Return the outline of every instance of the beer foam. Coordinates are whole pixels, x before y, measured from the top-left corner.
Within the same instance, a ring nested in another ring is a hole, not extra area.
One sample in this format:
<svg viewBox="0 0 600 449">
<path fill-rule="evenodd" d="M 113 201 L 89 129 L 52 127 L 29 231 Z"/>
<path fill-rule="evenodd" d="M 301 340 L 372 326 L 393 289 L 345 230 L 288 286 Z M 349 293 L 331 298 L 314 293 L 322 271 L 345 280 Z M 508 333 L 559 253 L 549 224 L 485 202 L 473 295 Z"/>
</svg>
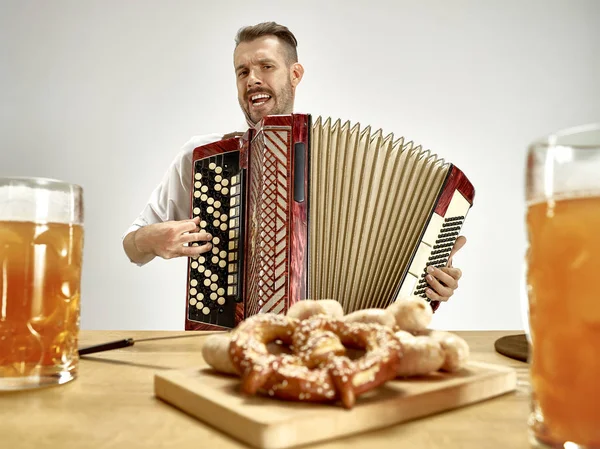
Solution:
<svg viewBox="0 0 600 449">
<path fill-rule="evenodd" d="M 573 200 L 589 198 L 600 198 L 600 188 L 598 189 L 593 189 L 581 190 L 570 192 L 563 192 L 554 194 L 548 197 L 546 197 L 541 194 L 526 201 L 526 205 L 529 207 L 538 204 L 543 203 L 556 202 L 566 200 Z"/>
<path fill-rule="evenodd" d="M 38 223 L 52 223 L 83 224 L 83 208 L 80 187 L 56 183 L 56 187 L 50 183 L 48 189 L 31 187 L 31 186 L 15 184 L 9 185 L 0 185 L 0 221 L 26 221 Z"/>
</svg>

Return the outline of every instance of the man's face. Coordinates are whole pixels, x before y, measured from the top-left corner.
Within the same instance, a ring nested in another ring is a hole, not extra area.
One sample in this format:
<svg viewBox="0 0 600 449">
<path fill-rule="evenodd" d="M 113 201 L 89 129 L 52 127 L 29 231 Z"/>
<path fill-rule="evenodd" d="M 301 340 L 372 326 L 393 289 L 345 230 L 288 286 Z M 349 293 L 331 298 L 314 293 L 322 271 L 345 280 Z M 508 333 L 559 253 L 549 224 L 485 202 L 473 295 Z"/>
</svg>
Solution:
<svg viewBox="0 0 600 449">
<path fill-rule="evenodd" d="M 249 42 L 243 42 L 239 44 L 234 53 L 234 64 L 237 82 L 238 98 L 239 103 L 246 116 L 252 123 L 257 124 L 265 115 L 284 114 L 292 113 L 295 89 L 303 74 L 302 66 L 296 63 L 289 65 L 286 59 L 285 46 L 274 36 L 264 36 Z"/>
</svg>

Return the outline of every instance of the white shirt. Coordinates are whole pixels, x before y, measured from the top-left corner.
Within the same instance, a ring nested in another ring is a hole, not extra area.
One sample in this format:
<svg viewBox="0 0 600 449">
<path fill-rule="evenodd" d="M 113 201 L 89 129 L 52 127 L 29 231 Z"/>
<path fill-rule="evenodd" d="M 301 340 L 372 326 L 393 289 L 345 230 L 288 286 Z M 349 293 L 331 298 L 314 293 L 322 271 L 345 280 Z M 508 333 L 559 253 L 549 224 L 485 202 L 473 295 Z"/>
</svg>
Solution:
<svg viewBox="0 0 600 449">
<path fill-rule="evenodd" d="M 195 148 L 223 139 L 224 134 L 208 134 L 193 137 L 185 143 L 170 165 L 159 184 L 151 194 L 147 203 L 140 214 L 122 236 L 123 239 L 129 233 L 147 225 L 157 223 L 174 220 L 190 219 L 190 207 L 189 209 L 192 168 L 192 155 Z M 144 264 L 136 264 L 140 266 Z"/>
</svg>

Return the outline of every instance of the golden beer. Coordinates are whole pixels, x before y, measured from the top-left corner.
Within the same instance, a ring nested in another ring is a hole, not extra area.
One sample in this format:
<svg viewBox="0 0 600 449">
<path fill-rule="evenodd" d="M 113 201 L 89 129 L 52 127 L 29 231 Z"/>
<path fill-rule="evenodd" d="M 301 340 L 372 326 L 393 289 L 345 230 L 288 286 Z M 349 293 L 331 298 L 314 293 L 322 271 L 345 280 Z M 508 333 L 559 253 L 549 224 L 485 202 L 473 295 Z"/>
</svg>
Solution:
<svg viewBox="0 0 600 449">
<path fill-rule="evenodd" d="M 80 188 L 56 181 L 16 180 L 0 179 L 0 390 L 16 390 L 68 382 L 76 377 L 78 362 L 78 342 L 80 307 L 80 284 L 82 264 L 83 234 Z"/>
<path fill-rule="evenodd" d="M 535 426 L 536 437 L 541 441 L 556 442 L 573 441 L 587 448 L 600 448 L 600 349 L 600 293 L 596 287 L 600 265 L 600 197 L 560 199 L 549 204 L 541 203 L 530 206 L 527 217 L 530 242 L 528 283 L 530 291 L 530 326 L 535 348 L 531 359 L 531 379 L 537 405 L 543 413 L 543 422 Z"/>
<path fill-rule="evenodd" d="M 559 131 L 533 143 L 528 150 L 526 177 L 526 223 L 528 247 L 526 261 L 526 281 L 528 302 L 530 341 L 531 408 L 528 424 L 531 444 L 537 448 L 600 449 L 600 292 L 596 287 L 600 265 L 600 122 Z"/>
</svg>

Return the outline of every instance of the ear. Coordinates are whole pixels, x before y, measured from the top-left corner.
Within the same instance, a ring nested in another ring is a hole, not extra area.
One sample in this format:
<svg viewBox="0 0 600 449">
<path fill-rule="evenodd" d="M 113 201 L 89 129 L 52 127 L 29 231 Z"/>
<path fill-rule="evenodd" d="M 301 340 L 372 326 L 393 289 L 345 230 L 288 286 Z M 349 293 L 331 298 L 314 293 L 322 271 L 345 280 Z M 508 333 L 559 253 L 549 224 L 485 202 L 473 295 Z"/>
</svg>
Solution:
<svg viewBox="0 0 600 449">
<path fill-rule="evenodd" d="M 302 79 L 304 73 L 304 69 L 302 65 L 298 63 L 294 63 L 291 67 L 290 69 L 290 73 L 291 83 L 294 88 L 299 84 Z"/>
</svg>

